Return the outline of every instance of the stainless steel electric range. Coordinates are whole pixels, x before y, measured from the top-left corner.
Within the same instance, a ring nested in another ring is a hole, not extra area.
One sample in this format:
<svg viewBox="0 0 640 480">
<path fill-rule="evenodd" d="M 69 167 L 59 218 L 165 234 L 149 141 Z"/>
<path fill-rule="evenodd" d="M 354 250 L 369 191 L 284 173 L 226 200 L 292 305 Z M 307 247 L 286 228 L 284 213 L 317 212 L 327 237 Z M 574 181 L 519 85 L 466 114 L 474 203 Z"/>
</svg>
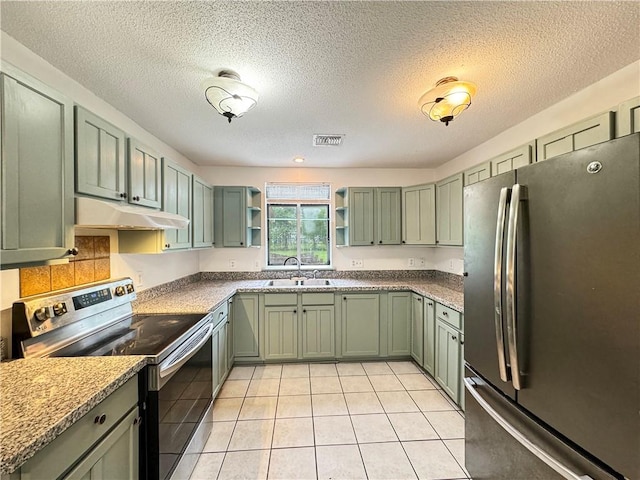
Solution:
<svg viewBox="0 0 640 480">
<path fill-rule="evenodd" d="M 211 333 L 213 329 L 211 314 L 172 314 L 134 315 L 131 302 L 137 298 L 131 278 L 126 278 L 58 292 L 54 294 L 25 298 L 13 304 L 12 320 L 13 357 L 23 357 L 143 355 L 148 358 L 148 367 L 141 377 L 139 406 L 143 417 L 140 444 L 140 478 L 157 479 L 181 478 L 188 477 L 210 432 L 211 424 L 204 420 L 212 405 L 213 366 Z"/>
</svg>

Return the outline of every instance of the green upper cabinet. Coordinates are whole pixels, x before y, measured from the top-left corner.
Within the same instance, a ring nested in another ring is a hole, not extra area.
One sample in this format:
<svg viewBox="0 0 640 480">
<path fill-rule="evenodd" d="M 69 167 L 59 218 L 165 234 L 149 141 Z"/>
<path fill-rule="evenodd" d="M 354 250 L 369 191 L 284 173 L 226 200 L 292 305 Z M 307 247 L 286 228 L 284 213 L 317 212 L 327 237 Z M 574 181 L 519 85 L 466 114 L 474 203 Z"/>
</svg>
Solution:
<svg viewBox="0 0 640 480">
<path fill-rule="evenodd" d="M 162 205 L 161 164 L 161 156 L 151 149 L 132 138 L 128 138 L 128 177 L 129 175 L 128 201 L 133 204 L 160 209 Z"/>
<path fill-rule="evenodd" d="M 0 235 L 0 259 L 3 268 L 13 268 L 17 265 L 63 258 L 69 255 L 74 241 L 73 107 L 69 99 L 9 65 L 2 62 L 1 87 L 1 164 L 0 195 L 1 200 Z"/>
<path fill-rule="evenodd" d="M 373 245 L 401 244 L 401 187 L 350 187 L 346 189 L 341 189 L 336 192 L 336 245 L 367 246 Z"/>
<path fill-rule="evenodd" d="M 494 158 L 490 161 L 491 165 L 491 174 L 494 176 L 505 173 L 532 163 L 532 144 L 527 144 L 498 156 Z"/>
<path fill-rule="evenodd" d="M 213 244 L 213 187 L 197 176 L 193 175 L 192 193 L 193 197 L 191 221 L 192 235 L 194 248 L 200 248 L 211 247 Z"/>
<path fill-rule="evenodd" d="M 261 195 L 260 191 L 252 187 L 224 186 L 214 188 L 214 239 L 216 247 L 238 247 L 261 246 Z"/>
<path fill-rule="evenodd" d="M 607 111 L 599 115 L 577 123 L 536 139 L 536 146 L 537 150 L 536 161 L 542 161 L 556 156 L 610 140 L 614 137 L 614 112 Z"/>
<path fill-rule="evenodd" d="M 369 294 L 342 294 L 341 320 L 342 357 L 355 357 L 378 356 L 380 352 L 379 344 L 380 328 L 380 300 L 378 292 Z"/>
<path fill-rule="evenodd" d="M 402 243 L 412 245 L 434 245 L 436 242 L 436 219 L 435 184 L 428 184 L 402 188 Z"/>
<path fill-rule="evenodd" d="M 374 215 L 375 202 L 374 195 L 374 188 L 370 187 L 352 187 L 348 189 L 349 203 L 349 228 L 350 238 L 349 245 L 355 246 L 373 245 L 375 232 Z"/>
<path fill-rule="evenodd" d="M 401 244 L 401 187 L 380 187 L 375 189 L 375 193 L 376 207 L 375 212 L 376 234 L 376 243 L 383 245 L 397 245 Z"/>
<path fill-rule="evenodd" d="M 634 133 L 640 132 L 640 95 L 620 104 L 617 110 L 617 132 L 616 137 L 620 137 Z"/>
<path fill-rule="evenodd" d="M 162 211 L 177 214 L 192 220 L 192 173 L 166 158 L 162 158 L 162 183 L 163 187 L 162 204 Z M 181 229 L 169 229 L 165 230 L 165 249 L 169 250 L 190 248 L 192 244 L 192 229 L 190 224 L 187 228 Z"/>
<path fill-rule="evenodd" d="M 127 199 L 125 144 L 125 133 L 121 130 L 81 107 L 75 106 L 76 174 L 76 192 L 113 200 L 122 200 Z"/>
<path fill-rule="evenodd" d="M 437 245 L 463 246 L 463 175 L 460 173 L 436 183 L 437 231 Z"/>
<path fill-rule="evenodd" d="M 474 184 L 487 179 L 491 177 L 491 162 L 485 162 L 485 163 L 478 165 L 467 170 L 463 173 L 465 186 Z"/>
</svg>

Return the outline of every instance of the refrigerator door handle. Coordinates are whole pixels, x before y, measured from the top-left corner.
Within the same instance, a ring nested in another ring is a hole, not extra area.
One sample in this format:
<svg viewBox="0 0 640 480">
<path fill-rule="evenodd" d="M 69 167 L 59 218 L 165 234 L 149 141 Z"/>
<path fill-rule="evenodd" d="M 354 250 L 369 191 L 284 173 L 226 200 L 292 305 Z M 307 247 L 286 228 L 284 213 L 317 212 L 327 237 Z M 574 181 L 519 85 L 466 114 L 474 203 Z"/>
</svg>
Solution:
<svg viewBox="0 0 640 480">
<path fill-rule="evenodd" d="M 501 380 L 505 382 L 509 382 L 506 360 L 506 351 L 503 332 L 502 290 L 503 250 L 506 213 L 510 197 L 511 189 L 505 187 L 501 189 L 498 207 L 496 227 L 496 233 L 494 263 L 494 317 L 498 360 L 499 372 Z"/>
<path fill-rule="evenodd" d="M 522 186 L 516 183 L 512 189 L 511 201 L 510 203 L 507 234 L 506 271 L 506 309 L 508 342 L 512 384 L 517 391 L 522 388 L 518 356 L 516 310 L 515 306 L 516 284 L 515 270 L 516 256 L 516 249 L 519 205 L 522 195 Z"/>
<path fill-rule="evenodd" d="M 474 383 L 468 378 L 464 379 L 465 388 L 474 399 L 480 406 L 489 415 L 508 433 L 523 446 L 552 469 L 565 478 L 572 480 L 593 480 L 589 475 L 580 474 L 575 472 L 530 441 L 527 437 L 504 418 L 482 397 L 480 393 L 476 391 Z"/>
</svg>

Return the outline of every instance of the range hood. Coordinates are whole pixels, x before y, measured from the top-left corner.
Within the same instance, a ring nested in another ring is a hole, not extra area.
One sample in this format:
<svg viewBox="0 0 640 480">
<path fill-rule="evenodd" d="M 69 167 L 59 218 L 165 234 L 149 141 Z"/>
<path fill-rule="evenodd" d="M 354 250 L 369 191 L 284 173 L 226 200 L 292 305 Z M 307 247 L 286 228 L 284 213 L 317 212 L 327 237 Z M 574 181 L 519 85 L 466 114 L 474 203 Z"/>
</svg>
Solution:
<svg viewBox="0 0 640 480">
<path fill-rule="evenodd" d="M 105 228 L 121 230 L 148 229 L 158 230 L 163 229 L 183 229 L 188 227 L 190 220 L 180 215 L 160 211 L 148 208 L 113 202 L 98 200 L 86 197 L 75 197 L 75 225 L 80 227 L 99 228 Z"/>
</svg>

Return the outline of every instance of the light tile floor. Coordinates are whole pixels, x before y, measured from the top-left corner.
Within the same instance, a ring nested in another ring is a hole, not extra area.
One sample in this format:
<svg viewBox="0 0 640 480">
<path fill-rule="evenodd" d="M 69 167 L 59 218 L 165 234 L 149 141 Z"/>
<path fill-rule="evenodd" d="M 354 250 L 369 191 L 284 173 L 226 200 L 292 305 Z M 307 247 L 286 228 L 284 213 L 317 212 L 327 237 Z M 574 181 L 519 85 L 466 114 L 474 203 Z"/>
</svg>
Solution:
<svg viewBox="0 0 640 480">
<path fill-rule="evenodd" d="M 261 479 L 349 479 L 469 479 L 464 467 L 464 420 L 462 414 L 431 378 L 410 362 L 364 362 L 356 363 L 293 364 L 258 366 L 237 366 L 231 371 L 214 404 L 212 433 L 191 476 L 191 480 Z"/>
</svg>

